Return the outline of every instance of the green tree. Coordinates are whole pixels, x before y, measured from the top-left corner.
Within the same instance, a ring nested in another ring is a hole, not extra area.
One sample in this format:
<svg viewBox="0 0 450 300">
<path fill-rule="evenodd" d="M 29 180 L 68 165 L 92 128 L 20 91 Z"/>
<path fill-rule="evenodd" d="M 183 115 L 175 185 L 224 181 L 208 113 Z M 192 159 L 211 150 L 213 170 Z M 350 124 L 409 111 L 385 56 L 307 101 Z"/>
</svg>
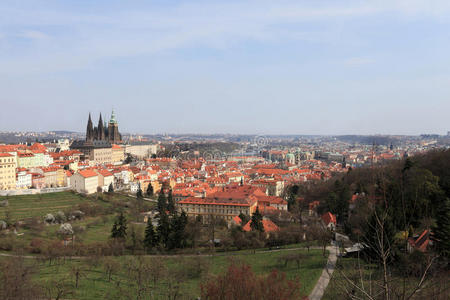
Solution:
<svg viewBox="0 0 450 300">
<path fill-rule="evenodd" d="M 264 232 L 264 228 L 262 220 L 263 220 L 263 218 L 258 209 L 257 207 L 256 210 L 253 214 L 252 214 L 250 227 L 251 227 L 252 230 L 257 231 Z"/>
<path fill-rule="evenodd" d="M 146 193 L 148 197 L 152 197 L 154 193 L 152 184 L 149 184 L 147 188 L 147 189 Z"/>
<path fill-rule="evenodd" d="M 158 197 L 157 204 L 157 208 L 160 214 L 162 214 L 166 212 L 167 208 L 167 200 L 163 191 L 161 189 L 161 191 Z"/>
<path fill-rule="evenodd" d="M 131 154 L 128 153 L 126 158 L 124 162 L 126 164 L 130 164 L 132 162 L 132 158 Z"/>
<path fill-rule="evenodd" d="M 170 249 L 180 248 L 184 248 L 186 244 L 186 236 L 185 229 L 187 222 L 187 218 L 186 214 L 183 212 L 179 215 L 176 214 L 176 213 L 172 215 L 172 218 L 170 224 L 170 231 L 168 239 L 167 248 Z"/>
<path fill-rule="evenodd" d="M 241 213 L 240 212 L 239 217 L 241 220 L 241 226 L 245 226 L 248 222 L 250 218 L 249 217 L 249 216 L 243 213 Z"/>
<path fill-rule="evenodd" d="M 138 192 L 137 190 L 136 196 L 138 199 L 142 199 L 143 197 L 143 193 L 141 188 L 139 186 Z"/>
<path fill-rule="evenodd" d="M 167 247 L 168 242 L 170 233 L 170 225 L 168 216 L 165 211 L 164 211 L 159 214 L 160 217 L 158 223 L 157 232 L 158 240 L 162 243 L 164 247 Z"/>
<path fill-rule="evenodd" d="M 155 231 L 152 223 L 151 218 L 148 218 L 147 225 L 145 230 L 144 247 L 145 247 L 147 251 L 151 249 L 157 245 L 158 241 L 157 235 Z"/>
<path fill-rule="evenodd" d="M 111 233 L 111 237 L 114 238 L 125 238 L 127 234 L 127 221 L 122 212 L 116 219 L 113 225 Z"/>
<path fill-rule="evenodd" d="M 172 193 L 172 192 L 171 188 L 168 193 L 167 202 L 167 209 L 172 215 L 175 211 L 175 204 Z"/>
</svg>

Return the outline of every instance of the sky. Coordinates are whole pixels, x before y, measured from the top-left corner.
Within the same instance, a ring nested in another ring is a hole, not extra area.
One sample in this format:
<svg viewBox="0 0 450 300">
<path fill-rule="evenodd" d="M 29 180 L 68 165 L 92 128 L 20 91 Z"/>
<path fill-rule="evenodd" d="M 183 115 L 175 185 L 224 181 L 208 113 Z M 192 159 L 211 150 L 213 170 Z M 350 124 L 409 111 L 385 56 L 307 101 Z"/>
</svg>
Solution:
<svg viewBox="0 0 450 300">
<path fill-rule="evenodd" d="M 170 0 L 147 1 L 85 0 L 1 0 L 0 5 L 0 131 L 38 131 L 63 130 L 84 131 L 89 112 L 96 124 L 100 111 L 107 119 L 114 108 L 121 132 L 137 133 L 322 134 L 398 134 L 445 133 L 450 130 L 450 0 L 373 0 L 369 1 L 235 0 L 180 1 Z"/>
</svg>

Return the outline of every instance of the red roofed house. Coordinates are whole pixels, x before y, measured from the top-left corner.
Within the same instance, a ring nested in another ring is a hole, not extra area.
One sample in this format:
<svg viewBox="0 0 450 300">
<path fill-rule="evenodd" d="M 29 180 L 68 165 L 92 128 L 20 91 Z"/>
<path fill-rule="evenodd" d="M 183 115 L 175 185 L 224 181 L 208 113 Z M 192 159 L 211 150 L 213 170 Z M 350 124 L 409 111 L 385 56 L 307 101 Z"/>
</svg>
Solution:
<svg viewBox="0 0 450 300">
<path fill-rule="evenodd" d="M 202 216 L 203 223 L 209 223 L 210 218 L 220 218 L 228 222 L 234 217 L 242 213 L 250 216 L 256 209 L 257 204 L 256 200 L 249 199 L 229 198 L 221 198 L 209 196 L 204 198 L 196 197 L 189 197 L 177 203 L 178 209 L 185 212 L 190 217 Z"/>
<path fill-rule="evenodd" d="M 98 176 L 98 186 L 101 187 L 104 192 L 107 192 L 109 188 L 109 184 L 113 184 L 114 187 L 114 176 L 112 173 L 105 169 L 98 169 L 100 170 L 96 170 L 96 172 Z"/>
<path fill-rule="evenodd" d="M 80 193 L 91 194 L 96 192 L 97 191 L 98 183 L 98 176 L 96 172 L 92 170 L 86 169 L 79 171 L 72 176 L 71 175 L 70 181 L 70 185 L 72 189 Z"/>
<path fill-rule="evenodd" d="M 229 223 L 229 227 L 234 226 L 240 226 L 242 222 L 241 218 L 238 216 L 234 216 L 236 217 L 233 217 Z"/>
<path fill-rule="evenodd" d="M 416 250 L 423 252 L 426 252 L 428 245 L 431 243 L 430 238 L 430 232 L 429 230 L 425 230 L 418 236 L 409 238 L 407 247 L 409 252 L 413 252 L 411 251 Z"/>
<path fill-rule="evenodd" d="M 264 232 L 268 233 L 272 232 L 279 231 L 279 227 L 269 219 L 265 219 L 265 217 L 262 221 L 264 229 Z M 245 231 L 251 231 L 251 223 L 252 221 L 250 220 L 244 225 L 242 229 Z"/>
<path fill-rule="evenodd" d="M 321 216 L 321 218 L 326 227 L 332 230 L 334 230 L 336 226 L 336 216 L 331 213 L 332 212 L 327 212 Z"/>
</svg>

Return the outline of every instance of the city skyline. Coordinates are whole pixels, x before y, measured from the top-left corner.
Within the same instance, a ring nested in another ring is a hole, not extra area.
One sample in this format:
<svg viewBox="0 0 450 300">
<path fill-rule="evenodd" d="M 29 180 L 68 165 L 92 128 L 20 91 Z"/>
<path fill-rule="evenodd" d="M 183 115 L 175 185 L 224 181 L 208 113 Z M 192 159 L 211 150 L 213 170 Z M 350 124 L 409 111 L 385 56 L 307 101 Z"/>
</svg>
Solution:
<svg viewBox="0 0 450 300">
<path fill-rule="evenodd" d="M 426 133 L 446 134 L 449 129 L 447 114 L 450 108 L 448 66 L 450 4 L 445 1 L 375 1 L 371 3 L 348 1 L 344 4 L 325 1 L 310 3 L 306 1 L 285 1 L 274 3 L 267 1 L 171 1 L 135 2 L 131 5 L 114 1 L 47 2 L 36 0 L 25 4 L 14 1 L 2 1 L 0 8 L 0 73 L 1 103 L 6 109 L 0 109 L 0 131 L 43 131 L 66 130 L 83 132 L 88 113 L 97 118 L 100 112 L 107 114 L 114 108 L 123 132 L 151 134 L 162 133 L 300 134 L 325 135 L 360 134 L 397 134 L 416 135 Z"/>
</svg>

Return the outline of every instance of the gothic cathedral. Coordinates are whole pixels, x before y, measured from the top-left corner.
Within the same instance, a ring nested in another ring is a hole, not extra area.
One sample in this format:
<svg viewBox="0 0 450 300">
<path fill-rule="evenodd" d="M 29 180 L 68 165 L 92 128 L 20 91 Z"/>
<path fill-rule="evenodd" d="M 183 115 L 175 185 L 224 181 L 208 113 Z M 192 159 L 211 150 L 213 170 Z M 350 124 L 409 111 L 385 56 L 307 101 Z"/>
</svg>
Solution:
<svg viewBox="0 0 450 300">
<path fill-rule="evenodd" d="M 91 142 L 97 140 L 103 141 L 107 141 L 112 144 L 117 144 L 122 142 L 122 137 L 118 129 L 118 123 L 115 117 L 114 111 L 113 109 L 109 123 L 103 123 L 101 112 L 99 119 L 98 126 L 94 127 L 92 122 L 90 112 L 89 117 L 87 125 L 86 136 L 86 142 Z"/>
</svg>

